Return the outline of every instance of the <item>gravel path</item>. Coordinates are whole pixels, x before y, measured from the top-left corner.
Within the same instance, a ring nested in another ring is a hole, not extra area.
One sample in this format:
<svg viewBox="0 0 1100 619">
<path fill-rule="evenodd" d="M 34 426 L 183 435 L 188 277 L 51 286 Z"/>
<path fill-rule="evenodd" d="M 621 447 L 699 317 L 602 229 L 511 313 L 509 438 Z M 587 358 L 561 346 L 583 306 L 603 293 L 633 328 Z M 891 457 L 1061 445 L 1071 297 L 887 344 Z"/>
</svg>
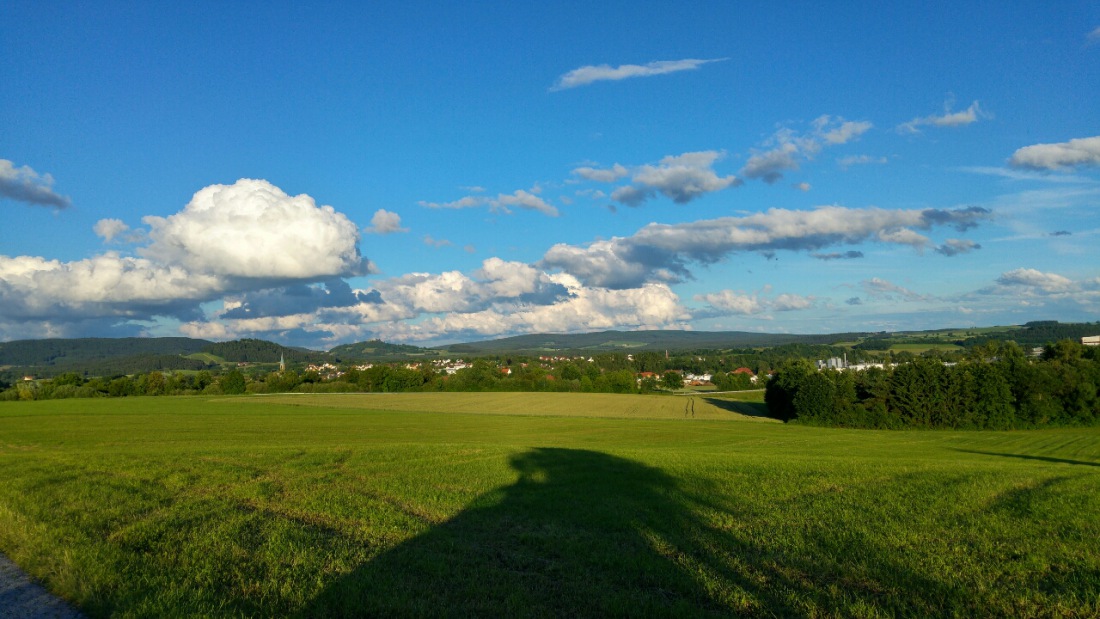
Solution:
<svg viewBox="0 0 1100 619">
<path fill-rule="evenodd" d="M 0 619 L 84 619 L 83 615 L 75 610 L 66 602 L 50 593 L 40 585 L 34 582 L 17 566 L 4 556 L 0 554 Z"/>
</svg>

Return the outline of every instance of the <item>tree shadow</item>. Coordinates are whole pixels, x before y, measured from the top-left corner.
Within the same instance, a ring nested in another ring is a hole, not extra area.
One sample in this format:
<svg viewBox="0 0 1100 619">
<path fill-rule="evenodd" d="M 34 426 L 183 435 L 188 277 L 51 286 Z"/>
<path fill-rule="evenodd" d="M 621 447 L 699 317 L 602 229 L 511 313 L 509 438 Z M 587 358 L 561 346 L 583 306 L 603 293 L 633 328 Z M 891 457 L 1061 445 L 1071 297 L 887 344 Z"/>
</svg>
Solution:
<svg viewBox="0 0 1100 619">
<path fill-rule="evenodd" d="M 766 404 L 761 403 L 737 401 L 713 397 L 704 397 L 703 400 L 709 404 L 718 408 L 745 416 L 770 419 L 776 419 L 770 415 Z"/>
<path fill-rule="evenodd" d="M 514 484 L 483 497 L 449 521 L 391 549 L 325 587 L 300 613 L 301 617 L 424 616 L 799 616 L 851 614 L 853 608 L 898 608 L 898 591 L 902 592 L 902 611 L 936 615 L 941 603 L 965 605 L 966 593 L 909 570 L 883 549 L 876 549 L 858 534 L 816 531 L 793 548 L 737 532 L 737 527 L 721 527 L 699 515 L 721 513 L 726 521 L 751 520 L 753 507 L 725 497 L 722 506 L 685 492 L 676 479 L 657 469 L 606 454 L 582 450 L 539 448 L 513 457 L 511 464 L 520 476 Z"/>
<path fill-rule="evenodd" d="M 959 448 L 949 448 L 952 450 L 958 452 L 992 456 L 1030 460 L 1064 464 L 1087 466 L 1096 467 L 1100 467 L 1100 463 L 1044 456 L 1005 453 L 984 451 Z"/>
</svg>

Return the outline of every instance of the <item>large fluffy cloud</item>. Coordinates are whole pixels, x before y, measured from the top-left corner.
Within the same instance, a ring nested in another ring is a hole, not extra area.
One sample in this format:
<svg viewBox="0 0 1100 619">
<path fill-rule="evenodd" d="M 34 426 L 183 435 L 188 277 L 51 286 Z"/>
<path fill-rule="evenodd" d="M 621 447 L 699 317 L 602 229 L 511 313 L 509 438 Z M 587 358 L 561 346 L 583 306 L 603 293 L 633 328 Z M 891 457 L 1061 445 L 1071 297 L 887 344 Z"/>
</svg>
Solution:
<svg viewBox="0 0 1100 619">
<path fill-rule="evenodd" d="M 667 61 L 656 61 L 641 65 L 628 64 L 615 67 L 606 64 L 583 66 L 563 74 L 554 85 L 551 90 L 562 90 L 590 84 L 599 81 L 616 81 L 629 78 L 644 77 L 697 69 L 704 64 L 726 60 L 724 57 L 716 59 L 686 59 Z"/>
<path fill-rule="evenodd" d="M 1011 166 L 1019 168 L 1039 170 L 1054 170 L 1077 166 L 1100 165 L 1100 136 L 1086 138 L 1074 139 L 1061 143 L 1037 144 L 1018 149 L 1009 160 Z"/>
<path fill-rule="evenodd" d="M 415 273 L 377 282 L 374 291 L 351 291 L 354 304 L 296 304 L 281 297 L 276 303 L 282 310 L 295 313 L 265 315 L 262 311 L 241 312 L 246 303 L 232 302 L 212 320 L 185 323 L 180 331 L 190 336 L 223 338 L 260 335 L 285 339 L 299 333 L 312 333 L 313 340 L 334 343 L 353 338 L 379 337 L 389 340 L 418 341 L 526 333 L 641 327 L 682 327 L 692 316 L 667 285 L 654 283 L 626 290 L 583 286 L 576 278 L 566 273 L 550 274 L 526 264 L 490 258 L 472 276 L 455 271 L 434 274 Z M 250 295 L 246 302 L 255 308 L 257 300 L 268 295 Z M 315 302 L 324 292 L 316 289 L 309 295 Z"/>
<path fill-rule="evenodd" d="M 568 274 L 551 275 L 552 282 L 569 293 L 550 304 L 529 303 L 494 305 L 482 310 L 467 312 L 451 312 L 414 322 L 390 322 L 373 325 L 371 332 L 385 339 L 421 341 L 444 337 L 455 338 L 524 333 L 569 332 L 621 328 L 681 328 L 692 315 L 680 304 L 678 296 L 664 284 L 650 284 L 627 290 L 585 287 Z"/>
<path fill-rule="evenodd" d="M 308 195 L 289 196 L 277 187 L 264 180 L 242 179 L 232 185 L 213 185 L 198 191 L 182 211 L 167 218 L 148 216 L 142 220 L 149 226 L 150 244 L 138 250 L 140 254 L 159 263 L 177 265 L 192 271 L 232 278 L 275 280 L 306 280 L 364 273 L 367 268 L 358 250 L 359 231 L 353 222 L 330 206 L 320 206 Z"/>
<path fill-rule="evenodd" d="M 931 240 L 919 233 L 937 226 L 949 226 L 961 231 L 989 218 L 989 210 L 976 207 L 952 210 L 929 209 L 917 210 L 858 209 L 830 206 L 808 211 L 778 209 L 743 217 L 730 217 L 672 225 L 649 224 L 630 237 L 616 237 L 582 246 L 557 244 L 544 255 L 541 266 L 573 274 L 588 285 L 615 288 L 632 288 L 649 281 L 676 282 L 690 279 L 690 263 L 710 264 L 738 251 L 773 252 L 781 250 L 812 251 L 831 246 L 871 242 L 907 245 L 919 250 L 932 247 Z"/>
<path fill-rule="evenodd" d="M 50 174 L 39 174 L 29 166 L 15 167 L 12 161 L 0 158 L 0 197 L 35 205 L 50 206 L 57 208 L 65 208 L 71 205 L 71 199 L 55 192 L 52 187 L 54 180 Z"/>
<path fill-rule="evenodd" d="M 524 263 L 491 258 L 483 261 L 481 268 L 472 277 L 457 271 L 449 271 L 437 274 L 423 273 L 412 273 L 379 282 L 376 287 L 384 303 L 407 309 L 413 314 L 480 311 L 493 305 L 508 304 L 551 304 L 568 295 L 568 291 L 548 275 Z"/>
<path fill-rule="evenodd" d="M 122 256 L 112 251 L 92 258 L 69 262 L 27 256 L 9 257 L 0 255 L 0 315 L 7 319 L 26 320 L 54 320 L 68 317 L 80 319 L 109 316 L 147 318 L 150 314 L 177 315 L 196 302 L 214 297 L 224 290 L 224 283 L 217 276 L 194 272 L 176 265 L 159 264 L 147 259 Z"/>
<path fill-rule="evenodd" d="M 111 251 L 85 260 L 65 262 L 30 256 L 0 256 L 0 315 L 7 321 L 49 320 L 76 323 L 91 319 L 148 320 L 157 315 L 193 318 L 199 304 L 233 293 L 321 281 L 367 272 L 370 264 L 359 255 L 357 226 L 330 206 L 317 206 L 309 195 L 291 197 L 264 180 L 242 180 L 232 185 L 214 185 L 199 191 L 183 210 L 169 217 L 146 217 L 148 243 L 137 248 L 137 257 Z M 94 229 L 108 241 L 123 235 L 141 239 L 121 220 L 100 220 Z"/>
</svg>

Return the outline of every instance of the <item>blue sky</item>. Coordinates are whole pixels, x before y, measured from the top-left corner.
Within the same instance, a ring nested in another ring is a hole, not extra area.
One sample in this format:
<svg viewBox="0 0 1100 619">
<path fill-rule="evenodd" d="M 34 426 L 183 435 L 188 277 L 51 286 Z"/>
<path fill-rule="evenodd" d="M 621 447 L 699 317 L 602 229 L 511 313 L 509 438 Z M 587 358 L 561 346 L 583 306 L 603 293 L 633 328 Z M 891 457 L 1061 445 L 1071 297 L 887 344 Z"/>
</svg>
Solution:
<svg viewBox="0 0 1100 619">
<path fill-rule="evenodd" d="M 219 339 L 255 337 L 318 348 L 374 338 L 415 343 L 468 341 L 524 333 L 656 328 L 811 333 L 1100 320 L 1100 6 L 1094 2 L 934 3 L 886 9 L 881 3 L 600 3 L 185 3 L 69 3 L 5 2 L 0 48 L 0 338 L 179 335 Z"/>
</svg>

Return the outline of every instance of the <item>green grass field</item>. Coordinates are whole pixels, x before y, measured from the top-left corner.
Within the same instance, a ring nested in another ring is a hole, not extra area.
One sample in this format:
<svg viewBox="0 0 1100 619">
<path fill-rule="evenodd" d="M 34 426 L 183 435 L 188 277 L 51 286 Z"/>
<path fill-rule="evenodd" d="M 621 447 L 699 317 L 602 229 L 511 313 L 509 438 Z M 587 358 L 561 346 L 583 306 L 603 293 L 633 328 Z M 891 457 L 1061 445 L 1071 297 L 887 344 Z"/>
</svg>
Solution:
<svg viewBox="0 0 1100 619">
<path fill-rule="evenodd" d="M 1100 616 L 1100 429 L 989 432 L 845 431 L 785 425 L 757 418 L 760 404 L 707 396 L 605 396 L 574 394 L 409 394 L 86 400 L 0 403 L 0 551 L 92 616 L 714 616 L 877 617 L 910 616 Z"/>
</svg>

